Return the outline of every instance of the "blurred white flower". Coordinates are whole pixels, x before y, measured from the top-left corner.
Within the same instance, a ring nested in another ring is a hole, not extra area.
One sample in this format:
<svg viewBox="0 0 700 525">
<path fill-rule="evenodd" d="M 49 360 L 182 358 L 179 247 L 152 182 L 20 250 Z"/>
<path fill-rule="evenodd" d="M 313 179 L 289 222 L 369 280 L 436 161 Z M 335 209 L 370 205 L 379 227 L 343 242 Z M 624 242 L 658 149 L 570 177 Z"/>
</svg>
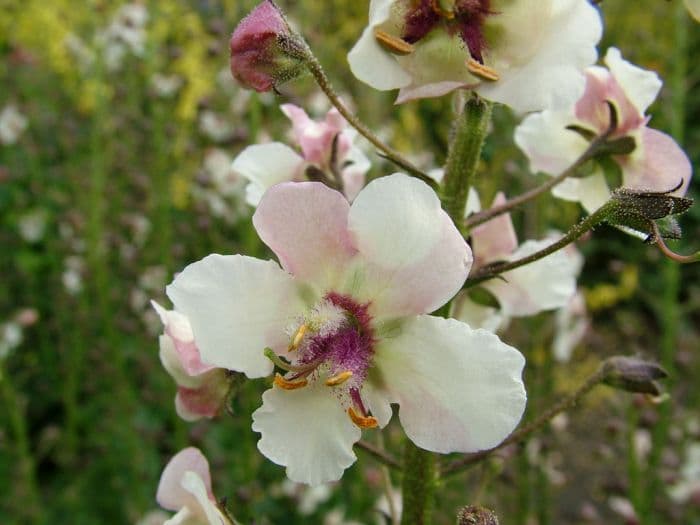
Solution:
<svg viewBox="0 0 700 525">
<path fill-rule="evenodd" d="M 19 323 L 12 321 L 10 321 L 0 325 L 0 359 L 4 359 L 16 348 L 23 342 L 23 330 Z"/>
<path fill-rule="evenodd" d="M 169 98 L 175 95 L 185 81 L 180 75 L 168 75 L 160 73 L 154 73 L 150 79 L 150 85 L 157 96 L 164 98 Z"/>
<path fill-rule="evenodd" d="M 215 112 L 210 110 L 203 110 L 199 116 L 199 130 L 206 136 L 215 142 L 224 142 L 230 139 L 234 133 L 234 129 L 228 120 Z"/>
<path fill-rule="evenodd" d="M 84 262 L 82 258 L 77 256 L 68 256 L 64 262 L 64 271 L 62 275 L 62 282 L 67 292 L 71 295 L 78 295 L 83 289 L 83 280 L 82 275 L 84 268 Z"/>
<path fill-rule="evenodd" d="M 18 139 L 28 126 L 28 120 L 19 110 L 14 104 L 9 104 L 4 107 L 0 113 L 0 144 L 9 145 L 16 143 Z"/>
<path fill-rule="evenodd" d="M 45 210 L 37 209 L 23 214 L 19 219 L 18 223 L 18 227 L 20 235 L 26 242 L 31 243 L 39 242 L 44 236 L 46 230 L 47 220 L 47 213 Z"/>
<path fill-rule="evenodd" d="M 115 13 L 109 25 L 96 35 L 96 43 L 104 49 L 104 63 L 109 71 L 116 71 L 120 69 L 125 56 L 129 53 L 135 56 L 142 56 L 145 51 L 146 32 L 145 27 L 148 20 L 148 13 L 145 5 L 134 3 L 122 5 Z"/>
<path fill-rule="evenodd" d="M 569 361 L 574 350 L 584 337 L 589 327 L 590 323 L 583 294 L 579 290 L 570 300 L 566 305 L 558 310 L 555 315 L 555 333 L 552 345 L 552 352 L 555 359 L 559 362 L 565 362 Z"/>
<path fill-rule="evenodd" d="M 700 443 L 692 443 L 686 448 L 685 461 L 682 466 L 680 474 L 680 480 L 668 487 L 668 493 L 672 500 L 678 503 L 684 503 L 694 496 L 700 496 Z"/>
</svg>

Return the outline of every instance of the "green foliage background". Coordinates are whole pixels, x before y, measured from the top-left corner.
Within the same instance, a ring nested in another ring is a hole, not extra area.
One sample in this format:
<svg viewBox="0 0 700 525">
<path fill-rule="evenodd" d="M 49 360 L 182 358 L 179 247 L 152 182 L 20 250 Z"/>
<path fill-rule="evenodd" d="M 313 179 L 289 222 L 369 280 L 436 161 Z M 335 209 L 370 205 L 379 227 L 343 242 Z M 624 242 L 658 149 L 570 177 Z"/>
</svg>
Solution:
<svg viewBox="0 0 700 525">
<path fill-rule="evenodd" d="M 212 464 L 216 494 L 228 497 L 231 509 L 243 523 L 323 523 L 323 515 L 335 507 L 365 524 L 379 518 L 372 508 L 380 490 L 378 465 L 364 454 L 313 516 L 301 516 L 295 498 L 279 494 L 284 471 L 259 455 L 249 419 L 266 384 L 248 382 L 234 401 L 235 416 L 191 425 L 178 420 L 173 409 L 175 386 L 159 364 L 153 318 L 141 296 L 164 301 L 162 285 L 187 264 L 212 252 L 268 255 L 251 228 L 248 209 L 229 222 L 215 215 L 197 195 L 212 187 L 202 174 L 203 156 L 215 145 L 233 156 L 246 145 L 270 137 L 284 140 L 288 124 L 276 105 L 289 100 L 308 107 L 317 99 L 313 82 L 306 78 L 284 86 L 282 98 L 244 94 L 226 79 L 228 34 L 254 2 L 231 0 L 148 0 L 147 42 L 142 56 L 127 55 L 120 71 L 110 72 L 99 58 L 82 67 L 67 43 L 72 34 L 91 49 L 121 3 L 101 0 L 1 0 L 0 5 L 0 104 L 15 103 L 29 119 L 29 127 L 16 145 L 0 145 L 0 322 L 9 320 L 22 308 L 36 308 L 40 320 L 25 331 L 24 342 L 0 364 L 0 523 L 75 524 L 134 523 L 155 506 L 154 495 L 161 469 L 176 450 L 191 444 L 202 447 Z M 700 439 L 698 406 L 700 291 L 697 267 L 676 268 L 653 249 L 603 227 L 579 245 L 587 259 L 582 282 L 594 325 L 570 364 L 553 365 L 549 349 L 553 327 L 551 314 L 515 323 L 504 338 L 526 353 L 531 414 L 576 386 L 601 356 L 638 353 L 663 362 L 672 371 L 670 400 L 660 405 L 602 389 L 571 415 L 565 432 L 547 431 L 527 453 L 487 464 L 441 486 L 439 523 L 452 523 L 458 506 L 478 501 L 495 508 L 506 524 L 582 523 L 586 512 L 597 509 L 591 523 L 623 523 L 607 504 L 613 495 L 631 500 L 644 523 L 700 523 L 698 506 L 671 503 L 665 487 L 679 477 L 686 445 Z M 451 116 L 449 98 L 393 107 L 391 94 L 378 93 L 352 79 L 344 57 L 366 22 L 367 3 L 347 0 L 320 1 L 280 2 L 307 37 L 339 90 L 353 100 L 361 117 L 390 137 L 393 145 L 427 166 L 444 161 Z M 607 29 L 601 49 L 616 45 L 628 59 L 669 79 L 678 63 L 676 2 L 607 0 L 603 4 Z M 536 184 L 511 137 L 516 119 L 506 108 L 497 108 L 478 186 L 486 197 L 503 188 L 511 195 Z M 696 168 L 700 163 L 700 26 L 690 22 L 690 43 L 684 120 L 674 120 L 670 91 L 666 88 L 653 109 L 653 126 L 669 132 L 684 130 L 684 144 Z M 515 217 L 523 238 L 541 235 L 551 227 L 565 229 L 578 218 L 578 207 L 544 197 Z M 234 129 L 229 138 L 218 144 L 199 129 L 200 117 L 211 109 Z M 27 213 L 36 213 L 45 219 L 45 234 L 36 242 L 25 241 L 18 230 Z M 700 206 L 682 220 L 686 235 L 677 250 L 698 249 Z M 157 96 L 151 82 L 155 73 L 180 76 L 183 84 L 173 97 Z M 83 290 L 71 295 L 64 286 L 64 274 L 70 265 L 80 264 Z M 646 459 L 635 455 L 632 444 L 640 429 L 651 433 L 653 446 Z M 386 437 L 388 449 L 400 452 L 399 428 L 390 427 Z M 374 175 L 393 169 L 375 156 Z M 552 469 L 566 477 L 562 485 L 553 481 Z"/>
</svg>

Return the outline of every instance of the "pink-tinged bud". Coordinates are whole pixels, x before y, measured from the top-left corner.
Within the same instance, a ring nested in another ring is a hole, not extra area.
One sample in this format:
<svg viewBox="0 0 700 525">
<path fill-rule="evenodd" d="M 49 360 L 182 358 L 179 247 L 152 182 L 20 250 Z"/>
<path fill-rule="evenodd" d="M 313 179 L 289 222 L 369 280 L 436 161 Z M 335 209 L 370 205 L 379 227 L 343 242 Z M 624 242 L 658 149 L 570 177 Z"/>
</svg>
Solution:
<svg viewBox="0 0 700 525">
<path fill-rule="evenodd" d="M 298 76 L 303 68 L 304 47 L 299 38 L 293 34 L 278 7 L 271 0 L 264 0 L 248 15 L 237 26 L 230 40 L 230 67 L 234 78 L 246 87 L 261 92 L 271 91 L 279 84 Z"/>
</svg>

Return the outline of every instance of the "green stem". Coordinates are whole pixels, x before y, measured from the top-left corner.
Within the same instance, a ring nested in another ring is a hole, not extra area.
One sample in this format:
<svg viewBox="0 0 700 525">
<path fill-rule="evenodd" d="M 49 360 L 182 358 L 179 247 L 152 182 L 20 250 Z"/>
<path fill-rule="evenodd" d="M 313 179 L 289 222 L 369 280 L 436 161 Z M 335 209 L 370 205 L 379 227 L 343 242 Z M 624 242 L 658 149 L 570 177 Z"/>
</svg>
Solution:
<svg viewBox="0 0 700 525">
<path fill-rule="evenodd" d="M 431 523 L 431 517 L 434 504 L 435 490 L 437 482 L 437 474 L 434 454 L 419 448 L 407 439 L 404 452 L 404 474 L 402 486 L 403 506 L 401 525 L 427 525 Z"/>
<path fill-rule="evenodd" d="M 306 59 L 307 61 L 307 67 L 321 89 L 326 95 L 331 103 L 346 120 L 352 126 L 373 145 L 388 159 L 405 170 L 410 175 L 418 178 L 429 185 L 434 189 L 437 189 L 437 182 L 414 165 L 406 158 L 386 144 L 377 136 L 356 116 L 352 113 L 335 91 L 320 63 L 309 48 Z"/>
<path fill-rule="evenodd" d="M 3 402 L 15 440 L 17 457 L 20 473 L 20 478 L 24 481 L 26 489 L 26 502 L 22 507 L 26 514 L 29 523 L 41 523 L 39 512 L 41 502 L 36 477 L 36 467 L 31 451 L 30 441 L 24 411 L 16 393 L 10 377 L 0 362 L 0 390 L 2 394 Z"/>
<path fill-rule="evenodd" d="M 611 209 L 615 202 L 611 200 L 573 227 L 561 238 L 543 249 L 523 258 L 510 262 L 484 266 L 475 272 L 466 282 L 464 287 L 468 288 L 495 277 L 503 273 L 531 263 L 543 258 L 565 247 L 573 242 L 602 222 L 604 222 Z"/>
<path fill-rule="evenodd" d="M 663 261 L 662 275 L 663 281 L 662 306 L 658 311 L 661 329 L 660 354 L 660 364 L 669 373 L 669 392 L 672 387 L 675 374 L 675 360 L 676 346 L 681 316 L 680 307 L 678 303 L 681 277 L 680 267 L 675 260 L 668 259 Z M 683 143 L 685 131 L 686 79 L 688 67 L 688 15 L 682 2 L 675 6 L 675 43 L 671 77 L 669 81 L 671 114 L 671 133 L 679 144 Z M 663 493 L 664 482 L 659 475 L 662 454 L 667 445 L 672 416 L 672 402 L 659 405 L 659 420 L 653 429 L 652 440 L 652 448 L 649 456 L 647 477 L 650 481 L 647 486 L 644 501 L 646 508 L 639 514 L 643 515 L 642 524 L 663 521 L 656 513 L 653 504 L 658 494 Z"/>
<path fill-rule="evenodd" d="M 492 104 L 481 99 L 474 94 L 466 103 L 462 113 L 455 121 L 454 137 L 451 144 L 446 163 L 441 195 L 443 207 L 458 227 L 462 225 L 469 191 L 473 183 L 484 142 L 486 137 L 491 116 Z"/>
</svg>

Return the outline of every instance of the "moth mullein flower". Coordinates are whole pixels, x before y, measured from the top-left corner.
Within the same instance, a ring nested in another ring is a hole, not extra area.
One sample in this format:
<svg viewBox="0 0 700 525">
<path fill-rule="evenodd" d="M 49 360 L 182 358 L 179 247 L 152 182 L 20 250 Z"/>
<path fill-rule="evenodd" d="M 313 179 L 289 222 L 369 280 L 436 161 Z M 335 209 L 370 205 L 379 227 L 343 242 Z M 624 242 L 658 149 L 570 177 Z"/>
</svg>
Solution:
<svg viewBox="0 0 700 525">
<path fill-rule="evenodd" d="M 181 418 L 187 421 L 193 421 L 203 418 L 213 418 L 221 412 L 229 390 L 229 383 L 225 370 L 203 363 L 193 336 L 190 324 L 186 317 L 175 311 L 168 311 L 152 300 L 152 305 L 158 314 L 164 326 L 164 333 L 159 337 L 161 363 L 178 385 L 175 401 L 176 411 Z"/>
<path fill-rule="evenodd" d="M 494 331 L 504 328 L 511 318 L 530 316 L 546 311 L 564 307 L 576 292 L 576 280 L 582 266 L 582 257 L 574 247 L 558 251 L 532 263 L 504 273 L 500 277 L 489 280 L 479 285 L 497 300 L 498 305 L 480 304 L 472 300 L 467 292 L 462 292 L 454 302 L 452 316 L 473 325 Z M 470 233 L 471 244 L 475 258 L 474 268 L 480 268 L 493 263 L 518 260 L 543 249 L 555 242 L 559 234 L 555 233 L 540 240 L 529 240 L 519 245 L 510 214 L 502 214 L 474 228 Z M 502 205 L 506 200 L 503 193 L 499 193 L 494 200 L 493 206 Z M 470 200 L 475 206 L 470 212 L 480 211 L 478 197 Z"/>
<path fill-rule="evenodd" d="M 245 87 L 260 92 L 266 92 L 275 89 L 278 85 L 299 75 L 303 69 L 303 60 L 295 46 L 295 38 L 278 7 L 269 0 L 264 0 L 239 23 L 233 33 L 230 42 L 230 67 L 233 77 Z"/>
<path fill-rule="evenodd" d="M 485 98 L 508 105 L 520 112 L 538 110 L 576 100 L 582 92 L 584 84 L 583 69 L 595 62 L 597 55 L 595 47 L 601 36 L 602 26 L 598 11 L 586 0 L 371 0 L 369 14 L 369 24 L 348 56 L 352 71 L 360 80 L 381 91 L 400 88 L 397 103 L 419 98 L 440 96 L 459 88 L 472 89 Z"/>
<path fill-rule="evenodd" d="M 250 181 L 246 189 L 246 201 L 255 207 L 267 189 L 277 183 L 289 181 L 301 181 L 317 178 L 341 190 L 350 201 L 355 197 L 364 184 L 366 174 L 370 167 L 370 162 L 360 148 L 352 144 L 357 134 L 334 107 L 327 113 L 323 121 L 312 120 L 303 109 L 293 104 L 282 104 L 281 109 L 291 122 L 294 140 L 299 147 L 300 153 L 280 142 L 252 145 L 243 150 L 234 160 L 231 168 L 234 172 Z"/>
<path fill-rule="evenodd" d="M 263 393 L 263 404 L 253 415 L 253 430 L 261 433 L 258 449 L 275 463 L 286 466 L 289 479 L 313 485 L 339 479 L 356 458 L 352 448 L 364 429 L 386 426 L 393 414 L 389 403 L 399 403 L 399 418 L 408 437 L 419 447 L 440 453 L 477 451 L 495 446 L 512 431 L 523 413 L 526 397 L 521 377 L 524 356 L 486 330 L 474 330 L 460 321 L 427 315 L 444 305 L 463 285 L 472 262 L 471 251 L 429 187 L 416 179 L 399 174 L 373 180 L 350 204 L 342 194 L 318 182 L 280 183 L 265 192 L 252 221 L 262 240 L 276 253 L 281 264 L 239 255 L 211 255 L 185 268 L 166 289 L 177 310 L 188 317 L 204 362 L 246 374 L 250 378 L 268 377 L 277 366 L 272 388 Z"/>
<path fill-rule="evenodd" d="M 176 511 L 175 515 L 163 524 L 165 525 L 231 525 L 230 520 L 224 516 L 218 508 L 212 491 L 210 471 L 208 461 L 198 448 L 188 447 L 177 454 L 171 459 L 163 471 L 158 486 L 156 498 L 159 505 L 167 510 Z"/>
<path fill-rule="evenodd" d="M 542 172 L 556 176 L 572 165 L 589 146 L 590 137 L 598 136 L 607 131 L 611 123 L 611 103 L 617 118 L 617 125 L 608 140 L 632 139 L 634 148 L 631 152 L 607 156 L 622 173 L 621 187 L 639 190 L 665 192 L 677 188 L 673 195 L 681 196 L 686 193 L 692 174 L 692 168 L 686 155 L 671 137 L 647 126 L 649 118 L 645 113 L 660 91 L 662 83 L 657 74 L 640 68 L 624 60 L 617 48 L 609 48 L 605 58 L 606 67 L 594 66 L 586 71 L 586 88 L 582 97 L 567 109 L 546 111 L 528 116 L 516 129 L 515 141 L 528 157 L 533 172 Z M 596 162 L 593 174 L 579 178 L 569 178 L 553 188 L 552 193 L 559 198 L 579 202 L 587 212 L 591 213 L 608 201 L 611 195 L 609 181 L 601 164 Z"/>
</svg>

